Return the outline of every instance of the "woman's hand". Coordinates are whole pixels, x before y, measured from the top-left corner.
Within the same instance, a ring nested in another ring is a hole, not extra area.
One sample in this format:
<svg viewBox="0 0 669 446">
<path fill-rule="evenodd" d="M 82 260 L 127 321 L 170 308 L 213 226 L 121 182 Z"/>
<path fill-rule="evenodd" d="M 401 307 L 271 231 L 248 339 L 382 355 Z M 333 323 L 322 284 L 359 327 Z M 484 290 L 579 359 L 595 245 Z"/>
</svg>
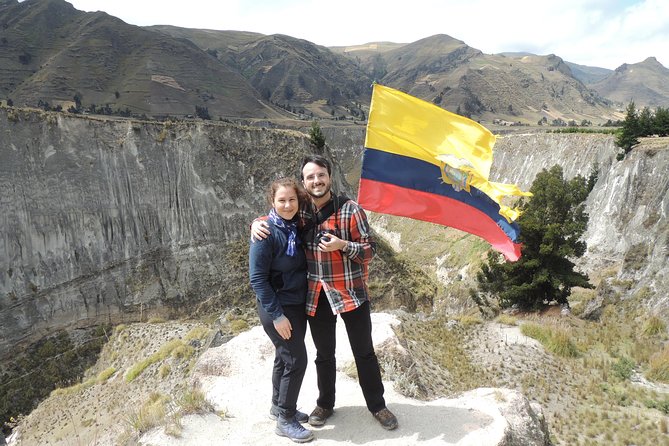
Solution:
<svg viewBox="0 0 669 446">
<path fill-rule="evenodd" d="M 292 326 L 288 318 L 283 315 L 277 319 L 273 321 L 274 326 L 276 330 L 283 339 L 286 340 L 290 339 L 292 332 Z"/>
</svg>

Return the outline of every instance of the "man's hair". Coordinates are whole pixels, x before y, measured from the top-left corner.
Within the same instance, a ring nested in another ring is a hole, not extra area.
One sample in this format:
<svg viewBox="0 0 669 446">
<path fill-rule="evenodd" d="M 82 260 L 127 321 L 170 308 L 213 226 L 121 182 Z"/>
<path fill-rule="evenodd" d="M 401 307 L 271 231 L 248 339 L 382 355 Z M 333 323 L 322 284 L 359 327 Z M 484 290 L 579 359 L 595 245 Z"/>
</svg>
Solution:
<svg viewBox="0 0 669 446">
<path fill-rule="evenodd" d="M 313 163 L 321 167 L 326 168 L 329 176 L 331 176 L 331 165 L 329 161 L 324 157 L 320 155 L 315 154 L 311 154 L 304 157 L 300 168 L 300 179 L 304 181 L 303 173 L 303 169 L 305 165 L 309 163 Z"/>
</svg>

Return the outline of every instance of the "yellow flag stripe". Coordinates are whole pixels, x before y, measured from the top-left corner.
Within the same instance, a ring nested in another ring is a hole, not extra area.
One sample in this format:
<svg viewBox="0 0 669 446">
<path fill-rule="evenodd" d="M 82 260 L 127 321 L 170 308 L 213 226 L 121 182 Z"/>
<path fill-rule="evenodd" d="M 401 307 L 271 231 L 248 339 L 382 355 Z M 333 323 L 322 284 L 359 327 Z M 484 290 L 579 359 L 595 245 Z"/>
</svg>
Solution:
<svg viewBox="0 0 669 446">
<path fill-rule="evenodd" d="M 492 160 L 492 149 L 496 137 L 486 128 L 474 121 L 450 112 L 430 103 L 385 86 L 375 84 L 368 122 L 365 146 L 371 148 L 401 155 L 413 157 L 439 166 L 440 162 L 436 156 L 448 154 L 467 161 L 478 176 L 488 178 Z"/>
</svg>

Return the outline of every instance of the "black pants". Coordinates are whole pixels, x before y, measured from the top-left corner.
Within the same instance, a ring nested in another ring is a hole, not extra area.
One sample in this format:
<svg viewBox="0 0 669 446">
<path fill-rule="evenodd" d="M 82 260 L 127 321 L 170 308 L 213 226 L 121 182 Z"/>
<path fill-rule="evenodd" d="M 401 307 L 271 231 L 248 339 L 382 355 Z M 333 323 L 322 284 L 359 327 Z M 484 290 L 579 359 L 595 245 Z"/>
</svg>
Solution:
<svg viewBox="0 0 669 446">
<path fill-rule="evenodd" d="M 258 303 L 257 307 L 260 320 L 265 331 L 276 348 L 272 377 L 272 405 L 278 407 L 280 416 L 289 419 L 295 415 L 297 401 L 307 366 L 307 354 L 304 341 L 307 323 L 304 305 L 289 305 L 283 306 L 283 312 L 290 322 L 292 327 L 292 333 L 290 339 L 284 340 L 275 329 L 271 316 Z"/>
<path fill-rule="evenodd" d="M 344 322 L 357 369 L 359 382 L 363 392 L 367 407 L 373 414 L 385 407 L 384 390 L 379 366 L 372 342 L 372 327 L 370 314 L 369 301 L 352 311 L 339 314 Z M 317 402 L 318 406 L 327 409 L 333 409 L 335 402 L 336 359 L 335 357 L 336 339 L 336 328 L 337 316 L 333 314 L 325 293 L 321 291 L 315 315 L 308 318 L 311 333 L 317 352 L 315 363 L 316 367 L 319 396 Z"/>
</svg>

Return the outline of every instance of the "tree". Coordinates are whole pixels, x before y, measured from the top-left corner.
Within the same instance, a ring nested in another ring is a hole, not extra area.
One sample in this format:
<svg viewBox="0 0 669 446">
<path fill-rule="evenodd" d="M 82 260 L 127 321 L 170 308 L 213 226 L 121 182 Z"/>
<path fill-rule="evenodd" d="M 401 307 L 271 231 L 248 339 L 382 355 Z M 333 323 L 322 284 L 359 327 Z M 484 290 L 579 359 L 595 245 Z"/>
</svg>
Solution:
<svg viewBox="0 0 669 446">
<path fill-rule="evenodd" d="M 617 158 L 623 159 L 625 155 L 631 151 L 633 147 L 639 143 L 638 137 L 640 134 L 640 129 L 639 120 L 633 100 L 627 107 L 625 120 L 624 120 L 616 138 L 615 144 L 619 147 L 623 149 L 624 153 Z"/>
<path fill-rule="evenodd" d="M 654 123 L 654 133 L 660 136 L 669 136 L 669 109 L 661 107 L 658 107 L 655 112 Z"/>
<path fill-rule="evenodd" d="M 309 133 L 311 143 L 318 149 L 322 149 L 325 145 L 325 137 L 323 134 L 319 124 L 317 120 L 314 120 L 311 127 L 310 134 Z"/>
<path fill-rule="evenodd" d="M 574 270 L 575 266 L 571 259 L 579 258 L 585 253 L 586 243 L 580 239 L 587 227 L 589 217 L 585 211 L 585 201 L 596 180 L 596 169 L 590 176 L 590 180 L 578 176 L 568 181 L 563 178 L 563 169 L 556 164 L 549 170 L 545 169 L 538 174 L 530 190 L 534 195 L 529 201 L 521 200 L 520 207 L 522 214 L 518 221 L 520 229 L 520 241 L 523 245 L 521 258 L 515 262 L 503 262 L 497 253 L 490 252 L 487 260 L 477 275 L 480 292 L 498 297 L 501 307 L 508 307 L 515 304 L 522 308 L 535 308 L 552 301 L 567 305 L 572 286 L 591 288 L 587 275 Z"/>
<path fill-rule="evenodd" d="M 650 108 L 646 106 L 641 111 L 638 116 L 639 132 L 638 136 L 648 136 L 654 134 L 654 118 Z"/>
<path fill-rule="evenodd" d="M 81 111 L 82 109 L 82 97 L 81 93 L 77 92 L 73 97 L 73 99 L 75 103 L 75 108 L 77 113 Z"/>
<path fill-rule="evenodd" d="M 195 105 L 195 113 L 197 117 L 202 119 L 205 120 L 210 120 L 211 118 L 207 107 Z"/>
</svg>

